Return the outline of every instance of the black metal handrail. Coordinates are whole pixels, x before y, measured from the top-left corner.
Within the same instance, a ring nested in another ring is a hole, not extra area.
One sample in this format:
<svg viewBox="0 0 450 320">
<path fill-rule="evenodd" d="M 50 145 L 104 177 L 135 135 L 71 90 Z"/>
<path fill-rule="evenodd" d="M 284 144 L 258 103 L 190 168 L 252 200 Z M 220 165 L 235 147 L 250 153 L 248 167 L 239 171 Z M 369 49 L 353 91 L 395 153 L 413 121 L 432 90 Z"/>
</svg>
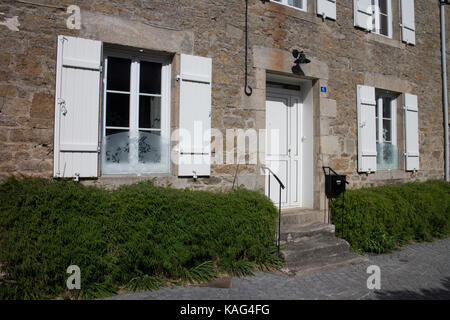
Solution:
<svg viewBox="0 0 450 320">
<path fill-rule="evenodd" d="M 282 188 L 284 191 L 285 187 L 285 186 L 278 177 L 270 168 L 263 166 L 262 169 L 267 170 L 269 171 L 268 190 L 268 196 L 270 200 L 270 186 L 271 176 L 272 174 L 277 181 L 279 185 L 279 214 L 278 229 L 277 240 L 277 244 L 278 256 L 280 253 L 280 241 L 281 233 L 280 235 L 281 227 L 281 192 Z"/>
</svg>

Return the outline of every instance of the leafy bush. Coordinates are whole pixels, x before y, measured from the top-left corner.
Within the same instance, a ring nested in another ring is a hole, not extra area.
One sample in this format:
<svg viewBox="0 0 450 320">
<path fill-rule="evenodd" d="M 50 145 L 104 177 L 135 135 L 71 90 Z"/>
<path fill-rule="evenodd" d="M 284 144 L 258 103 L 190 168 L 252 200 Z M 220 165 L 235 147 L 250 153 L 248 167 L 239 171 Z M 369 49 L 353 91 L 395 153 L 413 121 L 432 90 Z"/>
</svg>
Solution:
<svg viewBox="0 0 450 320">
<path fill-rule="evenodd" d="M 120 287 L 124 286 L 130 289 L 154 289 L 172 283 L 206 281 L 220 273 L 249 274 L 255 267 L 264 268 L 280 262 L 270 254 L 274 243 L 277 211 L 270 200 L 259 192 L 241 189 L 227 193 L 185 190 L 157 187 L 150 181 L 122 187 L 112 191 L 67 181 L 57 181 L 35 178 L 16 179 L 10 178 L 0 185 L 0 265 L 7 278 L 0 281 L 0 299 L 26 299 L 49 298 L 63 295 L 65 291 L 66 270 L 69 265 L 78 265 L 81 270 L 81 290 L 76 296 L 91 298 L 113 294 Z"/>
<path fill-rule="evenodd" d="M 435 238 L 442 238 L 450 235 L 450 184 L 443 181 L 429 181 L 422 183 L 418 182 L 410 183 L 399 186 L 387 186 L 349 190 L 345 194 L 345 199 L 341 196 L 332 202 L 332 220 L 336 227 L 336 233 L 346 239 L 354 249 L 369 252 L 381 253 L 391 251 L 398 245 L 402 245 L 412 241 L 429 241 Z M 344 214 L 344 229 L 341 223 Z"/>
</svg>

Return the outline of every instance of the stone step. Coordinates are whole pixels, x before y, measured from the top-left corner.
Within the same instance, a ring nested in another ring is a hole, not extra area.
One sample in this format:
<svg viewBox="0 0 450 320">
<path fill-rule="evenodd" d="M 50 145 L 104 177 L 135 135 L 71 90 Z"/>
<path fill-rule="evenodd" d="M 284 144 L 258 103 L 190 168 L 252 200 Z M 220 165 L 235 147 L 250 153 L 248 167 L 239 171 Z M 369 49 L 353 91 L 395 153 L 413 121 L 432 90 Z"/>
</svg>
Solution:
<svg viewBox="0 0 450 320">
<path fill-rule="evenodd" d="M 324 211 L 311 209 L 306 209 L 297 208 L 293 209 L 286 209 L 282 210 L 281 215 L 281 228 L 289 226 L 295 226 L 293 225 L 302 226 L 309 225 L 316 222 L 323 223 L 327 223 L 325 220 L 325 216 Z"/>
<path fill-rule="evenodd" d="M 333 234 L 327 235 L 319 234 L 297 242 L 290 242 L 285 245 L 285 249 L 281 251 L 282 254 L 287 266 L 297 265 L 297 264 L 301 265 L 306 262 L 313 262 L 318 258 L 326 256 L 330 256 L 349 252 L 349 245 L 347 241 L 337 238 Z"/>
<path fill-rule="evenodd" d="M 319 272 L 330 270 L 337 269 L 347 266 L 368 262 L 369 258 L 350 252 L 341 253 L 316 257 L 311 260 L 299 261 L 295 263 L 286 263 L 281 271 L 291 276 L 300 277 L 313 274 Z"/>
<path fill-rule="evenodd" d="M 319 235 L 334 235 L 335 230 L 335 226 L 331 224 L 325 224 L 317 222 L 307 225 L 295 225 L 287 226 L 281 229 L 280 243 L 284 244 L 292 242 L 297 242 L 303 239 L 308 238 Z"/>
</svg>

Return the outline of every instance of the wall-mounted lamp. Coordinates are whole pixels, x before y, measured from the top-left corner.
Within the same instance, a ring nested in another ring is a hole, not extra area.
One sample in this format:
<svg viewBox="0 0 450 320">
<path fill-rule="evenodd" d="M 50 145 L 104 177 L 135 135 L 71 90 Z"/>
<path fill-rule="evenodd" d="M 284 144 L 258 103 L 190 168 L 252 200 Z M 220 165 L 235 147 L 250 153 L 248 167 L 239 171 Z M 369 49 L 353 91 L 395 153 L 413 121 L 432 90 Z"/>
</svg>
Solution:
<svg viewBox="0 0 450 320">
<path fill-rule="evenodd" d="M 299 51 L 296 49 L 295 48 L 292 52 L 294 58 L 296 58 L 295 62 L 293 62 L 297 65 L 301 64 L 305 64 L 310 63 L 310 60 L 306 58 L 306 56 L 303 51 Z"/>
<path fill-rule="evenodd" d="M 296 49 L 295 48 L 292 52 L 293 57 L 297 59 L 293 62 L 296 64 L 292 67 L 292 71 L 294 74 L 303 75 L 304 75 L 304 73 L 300 66 L 300 64 L 305 64 L 310 63 L 310 61 L 306 56 L 303 51 L 300 51 Z"/>
</svg>

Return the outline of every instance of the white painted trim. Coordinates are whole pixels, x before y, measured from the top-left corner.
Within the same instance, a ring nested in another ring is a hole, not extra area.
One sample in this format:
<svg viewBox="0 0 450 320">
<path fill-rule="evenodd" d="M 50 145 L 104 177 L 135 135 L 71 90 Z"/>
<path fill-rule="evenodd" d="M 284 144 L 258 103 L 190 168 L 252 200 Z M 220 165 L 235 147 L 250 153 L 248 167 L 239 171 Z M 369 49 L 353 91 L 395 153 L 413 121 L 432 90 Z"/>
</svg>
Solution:
<svg viewBox="0 0 450 320">
<path fill-rule="evenodd" d="M 60 99 L 62 87 L 61 89 L 62 81 L 61 80 L 62 74 L 62 69 L 63 47 L 63 42 L 66 38 L 60 34 L 57 39 L 57 55 L 56 78 L 55 103 L 55 107 L 54 136 L 54 168 L 53 173 L 54 177 L 59 177 L 60 173 L 59 169 L 60 167 L 59 163 L 60 143 L 60 121 L 61 112 L 58 112 L 59 108 L 58 100 Z"/>
<path fill-rule="evenodd" d="M 397 146 L 397 132 L 398 128 L 397 123 L 397 103 L 396 98 L 392 98 L 391 103 L 391 120 L 392 118 L 391 125 L 391 136 L 392 144 L 395 146 Z"/>
</svg>

